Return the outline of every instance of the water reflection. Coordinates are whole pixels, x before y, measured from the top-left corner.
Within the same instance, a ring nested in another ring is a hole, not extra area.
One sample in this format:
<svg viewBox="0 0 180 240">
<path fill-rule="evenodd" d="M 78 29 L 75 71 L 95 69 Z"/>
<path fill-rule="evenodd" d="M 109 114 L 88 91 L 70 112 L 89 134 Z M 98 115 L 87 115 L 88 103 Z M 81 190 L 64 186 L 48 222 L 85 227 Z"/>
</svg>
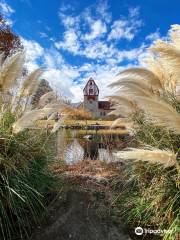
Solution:
<svg viewBox="0 0 180 240">
<path fill-rule="evenodd" d="M 98 150 L 99 158 L 101 161 L 105 161 L 106 163 L 115 162 L 117 159 L 118 158 L 114 156 L 111 151 L 110 151 L 106 149 L 100 149 Z"/>
<path fill-rule="evenodd" d="M 90 159 L 94 160 L 98 158 L 98 146 L 97 142 L 96 142 L 93 140 L 85 140 L 84 147 L 84 159 Z"/>
<path fill-rule="evenodd" d="M 104 135 L 100 135 L 96 132 L 97 133 L 92 136 L 92 140 L 89 140 L 85 138 L 82 138 L 86 135 L 84 134 L 79 135 L 78 131 L 66 130 L 64 129 L 59 131 L 58 135 L 57 150 L 58 157 L 63 160 L 67 163 L 70 164 L 74 164 L 80 161 L 87 159 L 96 160 L 96 159 L 101 160 L 107 162 L 107 163 L 116 161 L 118 159 L 112 154 L 112 150 L 119 149 L 120 144 L 122 144 L 122 138 L 116 136 L 116 140 L 112 135 L 108 134 Z M 86 134 L 87 136 L 87 131 Z"/>
<path fill-rule="evenodd" d="M 72 143 L 67 145 L 67 146 L 64 151 L 64 160 L 69 164 L 74 164 L 84 159 L 84 150 L 83 148 L 79 143 L 77 139 L 74 139 Z"/>
</svg>

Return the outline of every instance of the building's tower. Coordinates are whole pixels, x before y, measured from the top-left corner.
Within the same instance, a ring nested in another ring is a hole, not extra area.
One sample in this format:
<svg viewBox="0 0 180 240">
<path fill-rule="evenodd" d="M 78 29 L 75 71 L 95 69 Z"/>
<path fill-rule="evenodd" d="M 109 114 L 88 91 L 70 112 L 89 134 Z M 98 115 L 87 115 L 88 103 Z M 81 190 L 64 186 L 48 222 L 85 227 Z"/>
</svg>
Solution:
<svg viewBox="0 0 180 240">
<path fill-rule="evenodd" d="M 95 82 L 92 78 L 90 78 L 87 83 L 84 89 L 83 88 L 84 98 L 84 109 L 87 111 L 91 112 L 93 117 L 98 117 L 98 101 L 99 93 L 99 89 Z"/>
</svg>

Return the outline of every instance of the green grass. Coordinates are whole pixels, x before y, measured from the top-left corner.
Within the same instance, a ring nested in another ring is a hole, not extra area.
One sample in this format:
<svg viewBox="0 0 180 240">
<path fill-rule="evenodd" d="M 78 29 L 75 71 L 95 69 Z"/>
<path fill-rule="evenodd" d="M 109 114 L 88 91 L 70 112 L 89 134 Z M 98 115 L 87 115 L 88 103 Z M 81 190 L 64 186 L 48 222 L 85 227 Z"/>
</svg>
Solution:
<svg viewBox="0 0 180 240">
<path fill-rule="evenodd" d="M 6 240 L 17 239 L 25 239 L 31 234 L 32 227 L 38 224 L 39 220 L 45 209 L 45 204 L 47 200 L 45 197 L 47 193 L 51 191 L 57 183 L 55 178 L 49 169 L 49 164 L 53 161 L 54 155 L 54 150 L 51 146 L 55 136 L 48 135 L 44 130 L 37 131 L 27 130 L 15 135 L 11 131 L 11 125 L 14 120 L 12 116 L 7 113 L 0 123 L 1 124 L 0 133 L 1 138 L 0 151 L 0 239 Z"/>
</svg>

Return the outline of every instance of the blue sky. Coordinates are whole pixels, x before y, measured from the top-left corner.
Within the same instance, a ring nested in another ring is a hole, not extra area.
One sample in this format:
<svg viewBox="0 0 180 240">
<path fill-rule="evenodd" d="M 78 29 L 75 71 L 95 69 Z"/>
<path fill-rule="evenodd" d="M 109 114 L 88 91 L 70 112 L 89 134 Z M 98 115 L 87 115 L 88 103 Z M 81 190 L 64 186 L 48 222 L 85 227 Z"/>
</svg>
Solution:
<svg viewBox="0 0 180 240">
<path fill-rule="evenodd" d="M 0 0 L 0 11 L 8 21 L 14 31 L 20 36 L 25 47 L 27 56 L 26 65 L 30 71 L 38 67 L 43 67 L 46 69 L 44 76 L 57 91 L 71 99 L 75 102 L 82 100 L 82 89 L 89 77 L 93 77 L 99 86 L 102 99 L 106 96 L 112 94 L 112 90 L 107 87 L 117 73 L 125 68 L 133 66 L 142 66 L 145 60 L 149 55 L 147 49 L 153 41 L 159 38 L 166 38 L 170 25 L 180 23 L 180 17 L 179 13 L 180 5 L 180 0 L 115 0 L 103 1 L 99 0 L 95 1 L 89 0 L 67 0 L 63 1 L 57 0 Z"/>
</svg>

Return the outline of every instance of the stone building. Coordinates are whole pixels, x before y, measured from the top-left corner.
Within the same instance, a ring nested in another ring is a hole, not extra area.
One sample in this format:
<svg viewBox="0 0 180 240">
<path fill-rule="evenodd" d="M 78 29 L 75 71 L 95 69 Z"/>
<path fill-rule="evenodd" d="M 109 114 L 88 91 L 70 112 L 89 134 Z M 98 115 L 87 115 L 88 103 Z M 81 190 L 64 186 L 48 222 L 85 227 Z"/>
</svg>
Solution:
<svg viewBox="0 0 180 240">
<path fill-rule="evenodd" d="M 108 113 L 111 111 L 111 105 L 109 101 L 99 101 L 99 89 L 95 82 L 92 78 L 90 78 L 87 83 L 83 90 L 84 98 L 83 107 L 85 111 L 91 112 L 93 118 L 106 118 Z"/>
</svg>

